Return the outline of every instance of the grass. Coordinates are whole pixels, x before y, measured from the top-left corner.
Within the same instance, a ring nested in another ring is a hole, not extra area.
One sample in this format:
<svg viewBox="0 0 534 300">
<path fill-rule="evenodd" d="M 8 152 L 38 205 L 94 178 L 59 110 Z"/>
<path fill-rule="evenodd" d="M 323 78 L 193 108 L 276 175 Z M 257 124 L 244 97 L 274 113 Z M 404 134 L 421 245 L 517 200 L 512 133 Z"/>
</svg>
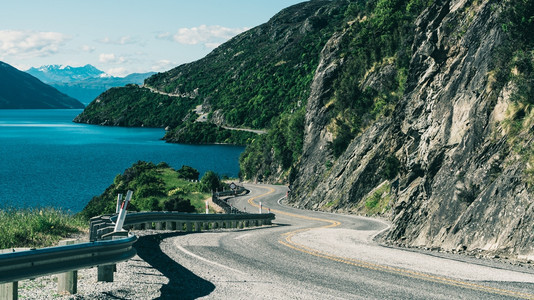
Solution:
<svg viewBox="0 0 534 300">
<path fill-rule="evenodd" d="M 205 200 L 212 195 L 208 193 L 199 192 L 200 188 L 200 182 L 191 182 L 177 177 L 177 174 L 175 170 L 168 168 L 157 170 L 163 180 L 165 185 L 165 190 L 168 196 L 171 196 L 177 194 L 181 194 L 184 198 L 188 199 L 195 208 L 197 212 L 201 213 L 205 213 Z M 169 197 L 161 197 L 160 203 L 162 203 Z M 210 209 L 211 212 L 215 212 L 211 208 Z"/>
<path fill-rule="evenodd" d="M 0 249 L 19 247 L 27 247 L 36 248 L 52 246 L 57 244 L 59 240 L 87 231 L 88 223 L 80 217 L 76 217 L 64 211 L 52 208 L 38 209 L 19 209 L 9 208 L 0 210 Z"/>
<path fill-rule="evenodd" d="M 374 215 L 384 213 L 388 211 L 390 207 L 389 208 L 389 203 L 391 199 L 390 193 L 391 187 L 389 183 L 390 182 L 386 182 L 380 186 L 367 197 L 364 202 L 364 212 L 369 215 Z"/>
</svg>

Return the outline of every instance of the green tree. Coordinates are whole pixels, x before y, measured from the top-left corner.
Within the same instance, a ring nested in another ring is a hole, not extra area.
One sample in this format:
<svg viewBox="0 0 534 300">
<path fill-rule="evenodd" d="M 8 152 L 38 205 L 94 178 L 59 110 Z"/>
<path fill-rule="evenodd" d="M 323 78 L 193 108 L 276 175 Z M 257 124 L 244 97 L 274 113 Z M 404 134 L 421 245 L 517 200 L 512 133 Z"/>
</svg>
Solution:
<svg viewBox="0 0 534 300">
<path fill-rule="evenodd" d="M 188 180 L 198 180 L 200 173 L 195 169 L 189 166 L 183 165 L 182 168 L 177 171 L 178 175 L 178 178 L 182 178 Z"/>
<path fill-rule="evenodd" d="M 164 202 L 164 209 L 167 211 L 173 211 L 186 212 L 190 213 L 195 212 L 195 207 L 191 204 L 189 200 L 179 197 L 174 197 L 169 199 Z"/>
<path fill-rule="evenodd" d="M 219 175 L 212 171 L 207 171 L 201 179 L 201 183 L 204 190 L 206 191 L 210 191 L 212 192 L 220 189 L 221 187 L 221 183 Z"/>
</svg>

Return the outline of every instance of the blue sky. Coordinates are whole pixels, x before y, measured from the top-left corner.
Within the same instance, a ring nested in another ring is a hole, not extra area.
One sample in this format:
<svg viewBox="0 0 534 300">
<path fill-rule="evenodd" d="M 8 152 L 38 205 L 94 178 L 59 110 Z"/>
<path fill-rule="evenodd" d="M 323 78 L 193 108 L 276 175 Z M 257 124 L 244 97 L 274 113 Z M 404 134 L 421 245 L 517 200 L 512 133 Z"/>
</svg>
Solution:
<svg viewBox="0 0 534 300">
<path fill-rule="evenodd" d="M 123 0 L 19 0 L 15 1 L 3 1 L 0 12 L 0 60 L 12 65 L 21 70 L 52 64 L 79 66 L 90 64 L 112 75 L 121 76 L 136 72 L 164 71 L 181 64 L 193 61 L 203 57 L 220 44 L 239 33 L 268 21 L 271 17 L 284 8 L 304 1 L 299 0 Z"/>
</svg>

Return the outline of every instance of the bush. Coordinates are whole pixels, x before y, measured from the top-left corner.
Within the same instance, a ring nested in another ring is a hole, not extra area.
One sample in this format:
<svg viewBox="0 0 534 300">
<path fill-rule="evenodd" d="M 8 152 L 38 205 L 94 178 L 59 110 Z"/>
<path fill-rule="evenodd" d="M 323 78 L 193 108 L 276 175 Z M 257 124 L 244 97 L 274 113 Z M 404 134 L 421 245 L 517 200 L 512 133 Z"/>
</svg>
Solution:
<svg viewBox="0 0 534 300">
<path fill-rule="evenodd" d="M 169 199 L 164 202 L 164 209 L 167 211 L 175 211 L 191 213 L 196 211 L 195 206 L 191 205 L 190 201 L 179 197 L 174 197 Z"/>
<path fill-rule="evenodd" d="M 204 191 L 209 192 L 213 192 L 221 189 L 221 183 L 219 175 L 212 171 L 207 171 L 202 178 L 201 181 L 202 186 Z"/>
<path fill-rule="evenodd" d="M 200 173 L 195 169 L 191 167 L 184 165 L 183 164 L 182 168 L 177 171 L 178 173 L 178 178 L 186 179 L 187 180 L 192 180 L 197 181 L 199 177 Z"/>
</svg>

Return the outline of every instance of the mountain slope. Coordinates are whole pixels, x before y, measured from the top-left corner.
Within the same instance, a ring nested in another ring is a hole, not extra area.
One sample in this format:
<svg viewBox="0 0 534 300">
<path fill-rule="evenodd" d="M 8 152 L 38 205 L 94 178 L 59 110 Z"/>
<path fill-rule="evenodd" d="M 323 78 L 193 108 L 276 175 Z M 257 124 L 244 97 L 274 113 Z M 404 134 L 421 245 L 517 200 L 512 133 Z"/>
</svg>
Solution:
<svg viewBox="0 0 534 300">
<path fill-rule="evenodd" d="M 60 92 L 54 88 L 45 84 L 36 78 L 5 63 L 0 62 L 0 108 L 5 109 L 41 109 L 64 108 L 84 108 L 84 105 L 75 99 L 68 96 Z"/>
<path fill-rule="evenodd" d="M 320 50 L 335 28 L 341 25 L 345 3 L 333 3 L 329 1 L 311 1 L 288 8 L 272 18 L 268 23 L 259 26 L 239 35 L 216 49 L 206 57 L 198 61 L 180 66 L 167 72 L 154 75 L 146 80 L 145 86 L 174 97 L 184 99 L 184 107 L 176 108 L 179 112 L 192 110 L 197 105 L 203 105 L 203 110 L 210 115 L 209 121 L 219 125 L 228 125 L 236 127 L 266 128 L 281 114 L 301 109 L 307 96 L 307 91 L 317 64 Z M 89 105 L 86 110 L 77 120 L 81 122 L 100 123 L 104 120 L 109 120 L 108 124 L 118 125 L 111 115 L 105 113 L 107 106 L 115 106 L 117 110 L 122 110 L 131 89 L 126 88 L 117 92 L 122 94 L 125 100 L 122 104 L 107 101 L 102 94 L 99 105 Z M 178 126 L 183 116 L 178 112 L 174 119 L 165 118 L 142 111 L 134 112 L 128 109 L 128 116 L 143 119 L 144 126 Z"/>
</svg>

